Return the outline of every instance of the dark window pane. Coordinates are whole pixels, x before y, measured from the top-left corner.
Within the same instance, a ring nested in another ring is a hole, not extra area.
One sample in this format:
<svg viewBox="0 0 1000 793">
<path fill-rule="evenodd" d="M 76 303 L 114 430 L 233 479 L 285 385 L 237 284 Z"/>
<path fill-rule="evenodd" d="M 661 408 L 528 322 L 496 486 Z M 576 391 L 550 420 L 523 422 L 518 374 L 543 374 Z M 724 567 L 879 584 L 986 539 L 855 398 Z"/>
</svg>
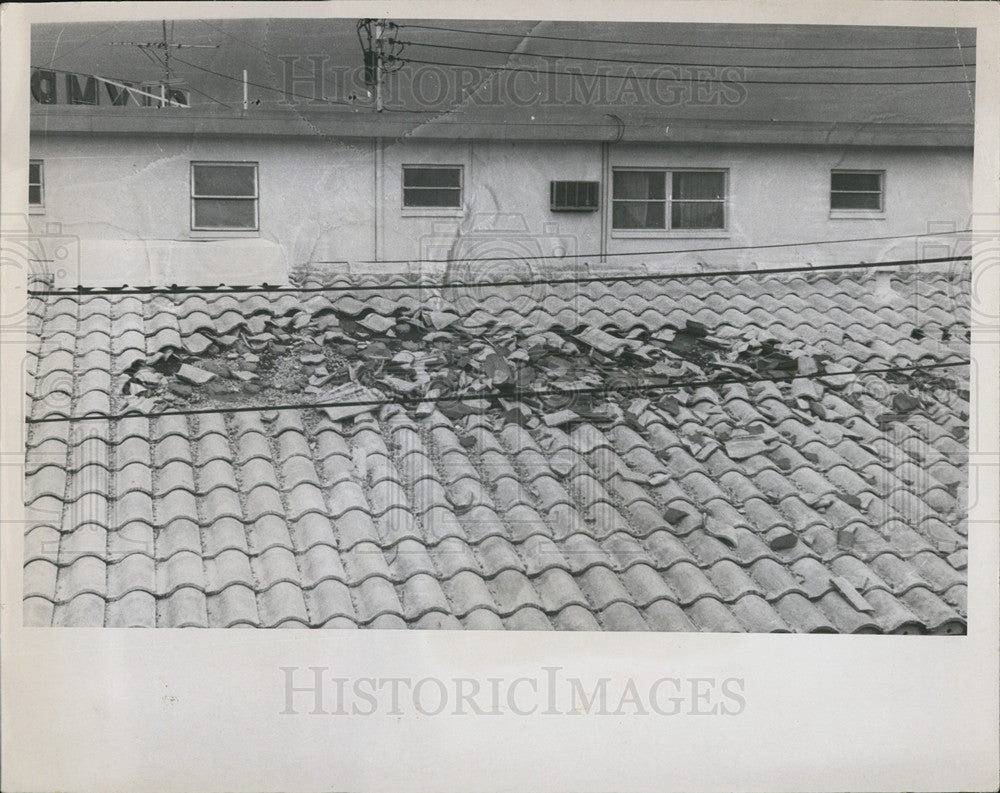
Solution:
<svg viewBox="0 0 1000 793">
<path fill-rule="evenodd" d="M 665 202 L 615 201 L 613 208 L 613 229 L 665 229 Z"/>
<path fill-rule="evenodd" d="M 671 227 L 675 229 L 720 229 L 725 227 L 724 208 L 724 202 L 695 202 L 673 201 L 672 205 L 671 218 Z"/>
<path fill-rule="evenodd" d="M 41 185 L 34 184 L 29 186 L 28 193 L 28 202 L 32 205 L 40 205 L 42 202 L 42 198 Z"/>
<path fill-rule="evenodd" d="M 459 188 L 461 184 L 461 172 L 459 168 L 404 168 L 404 187 L 416 187 L 439 188 L 448 187 Z"/>
<path fill-rule="evenodd" d="M 255 168 L 250 166 L 204 165 L 196 165 L 194 169 L 194 195 L 248 197 L 256 196 L 255 181 Z"/>
<path fill-rule="evenodd" d="M 40 184 L 41 180 L 41 162 L 29 162 L 29 175 L 28 179 L 30 184 Z"/>
<path fill-rule="evenodd" d="M 209 199 L 195 199 L 195 227 L 203 229 L 256 229 L 256 200 Z"/>
<path fill-rule="evenodd" d="M 461 204 L 461 191 L 453 188 L 431 189 L 421 189 L 408 188 L 404 190 L 404 207 L 432 207 L 459 208 Z"/>
<path fill-rule="evenodd" d="M 874 173 L 832 172 L 832 191 L 864 191 L 881 192 L 881 173 Z"/>
<path fill-rule="evenodd" d="M 711 199 L 720 200 L 725 198 L 725 174 L 717 172 L 673 172 L 673 200 L 690 199 Z"/>
<path fill-rule="evenodd" d="M 882 206 L 881 193 L 861 193 L 841 192 L 831 194 L 831 209 L 856 209 L 881 210 Z"/>
<path fill-rule="evenodd" d="M 613 177 L 613 194 L 615 199 L 665 199 L 666 195 L 665 184 L 665 173 L 652 171 L 615 171 Z"/>
</svg>

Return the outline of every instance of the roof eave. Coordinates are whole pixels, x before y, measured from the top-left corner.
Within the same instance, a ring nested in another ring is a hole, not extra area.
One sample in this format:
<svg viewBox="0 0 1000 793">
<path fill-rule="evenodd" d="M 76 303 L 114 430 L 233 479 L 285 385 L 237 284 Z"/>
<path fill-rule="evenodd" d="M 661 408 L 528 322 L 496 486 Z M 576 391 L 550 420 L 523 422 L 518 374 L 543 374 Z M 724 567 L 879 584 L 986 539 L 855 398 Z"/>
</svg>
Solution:
<svg viewBox="0 0 1000 793">
<path fill-rule="evenodd" d="M 193 117 L 155 109 L 140 113 L 121 114 L 90 107 L 53 111 L 35 109 L 31 116 L 32 134 L 218 135 L 256 137 L 328 137 L 351 138 L 402 137 L 427 139 L 538 140 L 568 141 L 794 145 L 933 147 L 973 147 L 974 127 L 972 123 L 886 123 L 643 119 L 639 122 L 627 123 L 604 116 L 587 125 L 554 120 L 470 119 L 447 114 L 428 122 L 426 115 L 411 113 L 376 114 L 365 109 L 336 114 L 302 112 L 280 117 L 226 115 Z"/>
</svg>

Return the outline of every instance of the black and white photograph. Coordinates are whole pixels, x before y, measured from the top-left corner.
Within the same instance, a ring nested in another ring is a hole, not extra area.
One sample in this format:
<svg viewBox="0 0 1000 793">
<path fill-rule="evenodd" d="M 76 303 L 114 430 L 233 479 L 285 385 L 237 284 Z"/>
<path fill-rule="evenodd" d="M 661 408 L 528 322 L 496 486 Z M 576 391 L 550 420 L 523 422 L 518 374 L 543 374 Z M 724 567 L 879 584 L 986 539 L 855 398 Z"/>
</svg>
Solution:
<svg viewBox="0 0 1000 793">
<path fill-rule="evenodd" d="M 528 790 L 522 772 L 550 767 L 554 790 L 990 790 L 997 760 L 981 752 L 996 724 L 998 234 L 996 91 L 1000 19 L 982 4 L 845 2 L 845 8 L 751 3 L 517 4 L 506 10 L 456 3 L 101 3 L 4 10 L 1 342 L 3 346 L 4 727 L 29 725 L 7 745 L 49 747 L 8 767 L 4 790 Z"/>
<path fill-rule="evenodd" d="M 35 361 L 28 373 L 24 619 L 29 626 L 263 627 L 964 634 L 966 627 L 969 264 L 975 35 L 973 30 L 727 25 L 273 19 L 38 26 L 32 37 L 29 197 L 32 230 L 59 228 L 42 243 L 70 254 L 39 261 L 29 290 Z"/>
</svg>

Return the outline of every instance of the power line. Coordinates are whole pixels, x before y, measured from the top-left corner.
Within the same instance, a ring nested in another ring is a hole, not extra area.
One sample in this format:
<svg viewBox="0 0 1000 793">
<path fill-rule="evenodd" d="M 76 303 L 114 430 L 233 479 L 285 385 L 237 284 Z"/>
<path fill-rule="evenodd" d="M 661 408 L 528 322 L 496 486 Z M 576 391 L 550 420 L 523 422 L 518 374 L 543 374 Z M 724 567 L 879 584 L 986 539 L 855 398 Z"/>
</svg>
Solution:
<svg viewBox="0 0 1000 793">
<path fill-rule="evenodd" d="M 282 94 L 286 96 L 307 99 L 311 101 L 353 107 L 368 107 L 361 103 L 349 101 L 330 99 L 313 95 L 300 94 L 293 91 L 247 80 L 246 85 Z M 243 84 L 244 80 L 240 77 L 234 77 L 185 60 L 175 55 L 174 60 L 193 68 L 218 77 Z"/>
<path fill-rule="evenodd" d="M 444 125 L 497 127 L 556 127 L 617 130 L 621 125 L 607 122 L 567 122 L 540 120 L 524 121 L 505 119 L 501 121 L 468 119 L 454 112 L 456 105 L 444 110 L 426 110 L 385 107 L 384 112 L 409 116 L 426 115 L 431 116 L 457 118 L 456 122 L 444 121 Z M 288 120 L 292 115 L 299 116 L 316 111 L 323 113 L 323 108 L 298 108 L 282 112 L 256 111 L 251 120 Z M 434 120 L 427 121 L 408 118 L 389 119 L 382 117 L 377 120 L 379 128 L 390 125 L 407 130 L 415 125 L 433 124 Z M 351 113 L 335 117 L 336 123 L 373 124 L 377 121 L 372 116 Z M 216 114 L 184 113 L 184 119 L 224 119 L 245 122 L 249 119 L 244 116 L 227 117 Z M 46 105 L 45 116 L 50 117 L 60 116 L 79 117 L 71 110 L 56 110 L 60 105 Z M 150 115 L 141 111 L 129 112 L 122 110 L 115 112 L 114 118 L 140 118 L 149 119 Z M 368 109 L 370 105 L 339 101 L 337 104 L 356 110 L 360 108 Z M 337 133 L 319 132 L 313 130 L 313 134 L 320 136 L 331 136 Z M 208 102 L 189 103 L 189 106 L 212 104 Z M 300 94 L 288 94 L 295 97 L 310 98 Z M 232 106 L 226 105 L 228 109 L 236 110 Z M 323 120 L 327 121 L 332 117 L 326 116 Z"/>
<path fill-rule="evenodd" d="M 822 46 L 754 45 L 726 44 L 698 44 L 687 42 L 670 42 L 666 41 L 644 42 L 632 40 L 598 38 L 592 39 L 524 33 L 506 33 L 464 29 L 452 27 L 415 24 L 399 24 L 399 28 L 408 28 L 442 32 L 524 39 L 535 39 L 576 43 L 585 45 L 602 44 L 624 45 L 640 47 L 667 47 L 713 49 L 757 50 L 778 51 L 840 51 L 845 52 L 959 50 L 974 49 L 976 45 L 941 45 L 874 46 L 852 47 Z"/>
<path fill-rule="evenodd" d="M 467 52 L 499 54 L 508 56 L 548 58 L 558 60 L 619 63 L 634 65 L 663 67 L 682 66 L 759 69 L 776 70 L 887 70 L 914 69 L 955 68 L 967 69 L 971 66 L 963 62 L 950 64 L 862 65 L 857 64 L 843 65 L 811 64 L 800 65 L 792 64 L 752 64 L 740 63 L 730 64 L 708 63 L 704 61 L 651 61 L 634 58 L 613 58 L 597 56 L 526 52 L 455 45 L 408 41 L 400 41 L 401 44 L 418 47 Z"/>
<path fill-rule="evenodd" d="M 938 232 L 927 232 L 915 234 L 862 237 L 752 245 L 722 246 L 652 251 L 630 251 L 608 254 L 615 257 L 628 257 L 708 252 L 721 252 L 802 247 L 848 243 L 884 241 L 902 239 L 912 239 L 970 233 L 971 229 Z M 477 257 L 474 261 L 517 261 L 530 260 L 596 258 L 601 254 L 592 252 L 576 254 L 496 257 Z M 386 260 L 359 260 L 364 263 L 399 264 L 407 264 L 415 261 L 411 259 Z M 428 260 L 426 263 L 448 263 L 469 261 L 462 257 Z M 901 260 L 907 262 L 918 263 L 931 260 Z M 316 264 L 338 263 L 333 261 L 317 261 Z M 801 267 L 802 270 L 817 269 L 812 267 Z M 747 271 L 730 271 L 744 274 Z M 848 266 L 846 265 L 833 265 L 828 267 Z M 790 268 L 777 268 L 783 271 Z M 858 267 L 865 264 L 858 262 Z"/>
<path fill-rule="evenodd" d="M 682 280 L 733 276 L 750 276 L 795 273 L 812 273 L 836 270 L 873 269 L 888 267 L 971 261 L 971 255 L 919 259 L 808 266 L 762 268 L 755 270 L 724 270 L 677 273 L 650 273 L 630 275 L 598 276 L 540 279 L 520 279 L 474 282 L 431 283 L 419 282 L 404 284 L 328 286 L 312 287 L 257 285 L 180 286 L 176 285 L 161 287 L 92 287 L 79 286 L 74 289 L 48 290 L 28 290 L 28 295 L 34 297 L 57 296 L 152 295 L 169 295 L 283 293 L 299 294 L 341 292 L 476 289 L 500 287 L 575 284 Z M 471 260 L 476 262 L 516 260 L 523 261 L 528 257 L 498 257 Z M 465 259 L 443 259 L 429 263 L 469 262 Z"/>
<path fill-rule="evenodd" d="M 282 59 L 264 48 L 251 43 L 226 31 L 204 19 L 198 21 L 221 34 L 249 48 L 257 51 L 269 58 L 280 61 Z M 274 91 L 279 90 L 283 94 L 299 98 L 305 98 L 316 101 L 315 95 L 311 97 L 282 89 L 276 89 L 272 87 L 253 82 L 247 81 L 247 85 Z M 227 75 L 211 71 L 199 66 L 182 61 L 188 65 L 228 79 L 234 80 L 238 79 Z M 364 106 L 351 102 L 340 102 L 336 100 L 327 100 L 322 101 L 350 106 Z M 255 117 L 260 117 L 260 114 L 255 113 Z M 238 81 L 244 83 L 240 77 Z M 176 56 L 174 60 L 179 60 Z"/>
<path fill-rule="evenodd" d="M 145 418 L 215 414 L 345 407 L 378 407 L 397 404 L 417 404 L 425 402 L 456 402 L 485 399 L 518 399 L 520 394 L 505 392 L 479 392 L 481 393 L 447 394 L 434 397 L 400 395 L 391 400 L 369 400 L 299 403 L 256 406 L 227 406 L 156 411 L 152 413 L 131 410 L 123 413 L 76 416 L 47 416 L 39 418 L 25 418 L 28 424 L 64 422 L 77 423 L 82 421 L 101 420 L 113 421 L 136 417 Z M 725 378 L 664 384 L 648 384 L 622 387 L 606 386 L 571 389 L 543 389 L 520 392 L 523 396 L 571 396 L 623 391 L 645 393 L 734 384 L 748 385 L 763 382 L 783 382 L 801 379 L 813 380 L 839 377 L 897 373 L 965 366 L 971 362 L 968 358 L 961 361 L 856 370 L 753 378 Z"/>
<path fill-rule="evenodd" d="M 495 128 L 500 125 L 506 128 L 515 127 L 557 127 L 617 130 L 621 125 L 607 122 L 567 122 L 542 120 L 520 121 L 506 118 L 501 121 L 468 119 L 453 111 L 458 107 L 452 106 L 445 110 L 406 109 L 386 107 L 384 112 L 405 115 L 432 115 L 437 117 L 448 116 L 459 119 L 455 124 L 463 126 L 484 126 Z M 418 123 L 422 125 L 434 122 L 407 118 L 389 119 L 383 117 L 376 120 L 380 128 L 390 124 L 404 129 Z M 336 123 L 372 124 L 376 121 L 372 116 L 350 113 L 336 117 Z M 253 115 L 254 120 L 270 119 L 288 120 L 293 111 L 256 111 Z M 72 110 L 58 111 L 59 105 L 46 105 L 46 117 L 60 116 L 77 117 Z M 129 112 L 122 110 L 115 113 L 115 118 L 151 118 L 143 111 Z M 184 119 L 220 119 L 219 115 L 184 113 Z M 339 103 L 354 109 L 371 107 L 365 104 L 345 102 Z M 296 117 L 312 111 L 308 108 L 294 110 Z M 247 121 L 245 116 L 232 116 L 233 121 Z M 188 104 L 208 105 L 208 101 Z M 321 133 L 313 131 L 317 135 L 331 135 L 335 133 Z M 308 98 L 300 94 L 288 94 L 292 96 Z M 322 114 L 323 108 L 315 108 Z"/>
<path fill-rule="evenodd" d="M 480 64 L 454 63 L 410 58 L 400 59 L 407 63 L 453 68 L 464 68 L 477 70 L 513 72 L 576 78 L 587 77 L 629 80 L 647 80 L 657 82 L 687 82 L 695 78 L 689 77 L 660 75 L 612 74 L 593 72 L 559 71 L 531 67 L 509 66 L 484 66 Z M 698 79 L 699 82 L 770 85 L 856 86 L 889 86 L 971 84 L 975 79 L 947 80 L 896 81 L 802 81 L 731 78 L 727 79 L 707 77 Z M 741 67 L 721 67 L 735 69 Z"/>
<path fill-rule="evenodd" d="M 195 87 L 189 84 L 188 89 L 198 94 L 207 98 L 213 102 L 222 106 L 230 110 L 235 110 L 232 106 L 215 98 Z M 170 68 L 168 62 L 163 59 L 157 53 L 146 48 L 140 48 L 145 54 L 161 64 L 169 74 Z"/>
<path fill-rule="evenodd" d="M 211 103 L 217 104 L 230 110 L 236 110 L 233 106 L 215 98 L 195 87 L 189 84 L 186 88 L 196 93 L 209 99 Z"/>
</svg>

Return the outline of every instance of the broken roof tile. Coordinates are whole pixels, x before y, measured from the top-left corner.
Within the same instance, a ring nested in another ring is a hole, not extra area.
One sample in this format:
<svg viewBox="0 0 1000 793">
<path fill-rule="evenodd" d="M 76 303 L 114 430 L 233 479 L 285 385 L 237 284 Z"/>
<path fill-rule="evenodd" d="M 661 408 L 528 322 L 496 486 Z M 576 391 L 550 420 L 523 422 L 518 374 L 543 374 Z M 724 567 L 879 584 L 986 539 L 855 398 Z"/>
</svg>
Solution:
<svg viewBox="0 0 1000 793">
<path fill-rule="evenodd" d="M 753 631 L 963 631 L 966 535 L 952 528 L 968 461 L 963 453 L 968 400 L 918 405 L 897 389 L 857 396 L 843 369 L 922 354 L 945 361 L 935 334 L 915 334 L 912 320 L 869 300 L 863 272 L 839 279 L 768 276 L 693 280 L 671 299 L 638 281 L 551 291 L 533 303 L 515 290 L 487 297 L 475 316 L 439 297 L 425 308 L 406 294 L 231 295 L 129 296 L 117 304 L 87 296 L 42 304 L 35 388 L 37 411 L 109 413 L 117 406 L 151 407 L 148 394 L 174 383 L 216 383 L 267 388 L 269 354 L 314 368 L 314 379 L 349 385 L 310 396 L 330 409 L 257 412 L 103 422 L 89 441 L 56 425 L 34 425 L 29 433 L 26 486 L 31 508 L 59 527 L 33 526 L 24 615 L 34 624 L 185 625 Z M 673 389 L 654 406 L 613 379 L 654 350 L 662 379 L 730 377 L 741 368 L 808 375 L 792 381 Z M 609 393 L 568 399 L 439 400 L 450 388 L 523 388 L 546 382 L 587 389 L 614 381 Z M 469 362 L 480 354 L 478 377 L 450 381 L 456 336 L 486 327 L 495 349 L 467 347 Z M 391 362 L 386 393 L 350 385 L 358 370 L 337 369 L 343 357 Z M 426 401 L 386 406 L 337 403 L 392 401 L 405 393 Z M 215 338 L 231 351 L 224 367 L 213 362 Z M 147 392 L 118 394 L 130 373 Z M 952 335 L 959 357 L 965 343 L 960 330 Z M 321 331 L 298 343 L 307 327 Z"/>
</svg>

